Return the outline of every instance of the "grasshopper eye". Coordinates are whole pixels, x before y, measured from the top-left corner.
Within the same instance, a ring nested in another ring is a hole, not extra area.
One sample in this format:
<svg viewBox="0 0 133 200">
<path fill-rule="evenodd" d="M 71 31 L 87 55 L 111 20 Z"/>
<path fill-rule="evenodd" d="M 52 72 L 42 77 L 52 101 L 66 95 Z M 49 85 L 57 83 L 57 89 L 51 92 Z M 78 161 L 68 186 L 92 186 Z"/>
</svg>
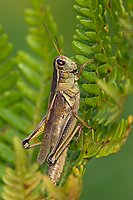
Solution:
<svg viewBox="0 0 133 200">
<path fill-rule="evenodd" d="M 59 66 L 63 66 L 65 63 L 65 61 L 59 59 L 58 58 L 57 63 Z"/>
</svg>

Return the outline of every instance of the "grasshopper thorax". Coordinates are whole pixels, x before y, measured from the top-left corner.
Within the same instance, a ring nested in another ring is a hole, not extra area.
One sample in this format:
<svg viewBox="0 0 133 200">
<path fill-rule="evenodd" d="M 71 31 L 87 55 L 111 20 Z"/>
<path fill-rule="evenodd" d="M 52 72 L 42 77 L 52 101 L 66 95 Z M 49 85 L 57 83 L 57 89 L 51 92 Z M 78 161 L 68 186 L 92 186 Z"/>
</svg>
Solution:
<svg viewBox="0 0 133 200">
<path fill-rule="evenodd" d="M 76 73 L 77 71 L 77 64 L 75 63 L 69 58 L 62 55 L 58 56 L 57 56 L 54 61 L 53 64 L 54 68 L 58 69 L 60 71 L 68 73 Z"/>
</svg>

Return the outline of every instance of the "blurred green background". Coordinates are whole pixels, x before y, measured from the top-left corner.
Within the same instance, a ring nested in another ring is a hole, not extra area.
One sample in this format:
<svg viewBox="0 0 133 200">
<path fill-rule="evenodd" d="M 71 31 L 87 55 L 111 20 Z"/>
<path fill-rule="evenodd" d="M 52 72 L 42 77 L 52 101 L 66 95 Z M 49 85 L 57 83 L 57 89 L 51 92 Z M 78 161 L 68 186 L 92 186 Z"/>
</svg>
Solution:
<svg viewBox="0 0 133 200">
<path fill-rule="evenodd" d="M 108 157 L 96 159 L 94 158 L 88 163 L 85 175 L 83 179 L 83 191 L 80 200 L 133 200 L 133 129 L 127 140 L 126 144 L 119 153 L 108 156 Z M 25 38 L 28 31 L 28 26 L 25 21 L 23 12 L 25 8 L 30 7 L 30 0 L 6 0 L 0 2 L 0 22 L 3 26 L 3 33 L 8 33 L 9 42 L 12 42 L 14 44 L 12 54 L 12 56 L 16 56 L 18 50 L 30 51 L 26 43 Z M 57 24 L 58 28 L 58 34 L 63 35 L 64 39 L 64 54 L 69 57 L 76 55 L 71 45 L 73 34 L 75 34 L 75 30 L 77 22 L 76 19 L 76 14 L 74 11 L 73 6 L 76 2 L 73 0 L 69 0 L 65 1 L 59 0 L 46 0 L 44 3 L 51 6 L 52 13 L 54 20 Z M 125 120 L 129 114 L 133 114 L 133 95 L 130 95 L 127 100 L 124 111 L 122 116 Z"/>
</svg>

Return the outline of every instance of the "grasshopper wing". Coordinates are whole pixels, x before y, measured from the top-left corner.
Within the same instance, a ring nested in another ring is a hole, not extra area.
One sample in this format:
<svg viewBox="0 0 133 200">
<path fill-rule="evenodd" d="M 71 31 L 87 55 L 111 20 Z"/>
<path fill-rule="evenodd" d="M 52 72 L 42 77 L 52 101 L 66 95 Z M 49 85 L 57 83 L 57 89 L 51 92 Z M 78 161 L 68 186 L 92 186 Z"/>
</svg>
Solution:
<svg viewBox="0 0 133 200">
<path fill-rule="evenodd" d="M 53 149 L 57 141 L 60 136 L 61 127 L 65 120 L 64 113 L 65 106 L 64 99 L 60 93 L 58 91 L 54 96 L 50 95 L 50 99 L 51 99 L 52 96 L 53 100 L 52 101 L 50 100 L 50 105 L 48 107 L 47 116 L 44 130 L 44 134 L 41 145 L 38 156 L 37 161 L 38 164 L 41 165 L 43 163 L 47 156 L 49 152 L 49 150 Z"/>
<path fill-rule="evenodd" d="M 61 154 L 68 145 L 77 131 L 75 128 L 76 131 L 73 132 L 75 126 L 77 121 L 77 119 L 74 115 L 73 113 L 77 113 L 78 111 L 79 104 L 79 100 L 80 96 L 78 92 L 76 97 L 76 94 L 73 99 L 69 94 L 68 96 L 66 91 L 62 94 L 62 98 L 64 99 L 64 104 L 66 107 L 67 108 L 65 112 L 64 113 L 64 120 L 61 126 L 58 139 L 55 145 L 47 159 L 47 162 L 50 163 L 55 163 L 58 159 Z M 69 93 L 70 94 L 70 90 Z"/>
<path fill-rule="evenodd" d="M 45 131 L 41 144 L 41 145 L 37 159 L 37 163 L 40 165 L 44 162 L 49 152 L 51 145 L 51 135 L 46 133 Z"/>
<path fill-rule="evenodd" d="M 48 162 L 51 163 L 55 163 L 58 159 L 61 154 L 64 150 L 69 144 L 72 139 L 76 133 L 78 131 L 73 131 L 76 124 L 77 120 L 73 114 L 72 111 L 68 114 L 68 115 L 64 124 L 63 125 L 62 130 L 60 134 L 60 136 L 54 148 L 49 155 L 47 159 Z"/>
</svg>

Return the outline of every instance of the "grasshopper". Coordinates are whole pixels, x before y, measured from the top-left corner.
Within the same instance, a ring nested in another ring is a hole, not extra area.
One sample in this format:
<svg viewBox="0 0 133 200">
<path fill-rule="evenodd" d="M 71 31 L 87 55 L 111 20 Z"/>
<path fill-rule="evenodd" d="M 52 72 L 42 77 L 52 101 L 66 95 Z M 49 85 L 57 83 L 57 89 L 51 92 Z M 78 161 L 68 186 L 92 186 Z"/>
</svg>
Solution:
<svg viewBox="0 0 133 200">
<path fill-rule="evenodd" d="M 52 37 L 49 32 L 45 24 L 44 25 L 45 27 L 53 42 L 53 43 L 59 54 L 54 60 L 53 65 L 53 77 L 52 81 L 51 90 L 47 112 L 47 113 L 42 119 L 33 132 L 26 138 L 22 140 L 22 144 L 25 149 L 28 149 L 36 146 L 41 145 L 40 148 L 37 159 L 37 163 L 40 165 L 46 160 L 49 165 L 49 168 L 47 173 L 50 178 L 52 183 L 56 185 L 59 180 L 62 173 L 66 158 L 67 154 L 68 146 L 70 142 L 76 133 L 78 131 L 82 128 L 80 123 L 75 129 L 77 119 L 81 121 L 85 127 L 92 129 L 92 127 L 89 127 L 78 115 L 80 95 L 79 87 L 77 81 L 80 77 L 80 76 L 86 65 L 90 63 L 95 61 L 95 59 L 81 66 L 79 71 L 79 73 L 77 69 L 78 63 L 74 63 L 71 59 L 62 55 L 57 47 L 54 42 Z M 30 145 L 30 141 L 37 137 L 44 132 L 42 142 Z"/>
</svg>

